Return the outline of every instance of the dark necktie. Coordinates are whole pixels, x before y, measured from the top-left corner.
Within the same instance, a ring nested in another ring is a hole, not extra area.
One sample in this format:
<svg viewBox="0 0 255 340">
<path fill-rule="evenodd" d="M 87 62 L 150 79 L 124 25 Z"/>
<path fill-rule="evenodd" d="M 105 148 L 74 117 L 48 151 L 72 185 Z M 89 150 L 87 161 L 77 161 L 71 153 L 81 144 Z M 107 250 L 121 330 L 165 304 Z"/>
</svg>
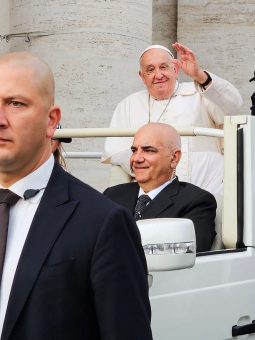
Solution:
<svg viewBox="0 0 255 340">
<path fill-rule="evenodd" d="M 138 220 L 140 218 L 143 211 L 149 203 L 151 200 L 149 196 L 147 195 L 141 195 L 138 199 L 135 207 L 134 216 L 135 220 Z"/>
<path fill-rule="evenodd" d="M 4 264 L 5 253 L 6 247 L 6 243 L 8 230 L 9 216 L 9 212 L 10 206 L 14 205 L 19 199 L 20 197 L 11 191 L 7 189 L 0 189 L 0 282 L 1 282 L 3 266 Z"/>
</svg>

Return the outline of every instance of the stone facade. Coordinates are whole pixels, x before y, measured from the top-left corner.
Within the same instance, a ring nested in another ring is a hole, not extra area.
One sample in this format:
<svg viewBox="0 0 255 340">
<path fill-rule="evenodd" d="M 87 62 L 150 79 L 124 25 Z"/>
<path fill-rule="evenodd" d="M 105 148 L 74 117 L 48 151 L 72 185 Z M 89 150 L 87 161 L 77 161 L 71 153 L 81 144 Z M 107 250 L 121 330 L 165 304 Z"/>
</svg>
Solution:
<svg viewBox="0 0 255 340">
<path fill-rule="evenodd" d="M 240 2 L 214 0 L 210 1 L 200 0 L 194 2 L 186 0 L 98 0 L 94 1 L 88 0 L 0 0 L 1 9 L 0 14 L 0 54 L 8 51 L 27 50 L 39 55 L 49 63 L 54 72 L 56 80 L 57 103 L 61 105 L 63 114 L 62 127 L 108 127 L 115 106 L 124 96 L 144 87 L 138 76 L 139 63 L 138 58 L 139 54 L 149 43 L 159 43 L 171 47 L 171 43 L 177 40 L 185 44 L 195 51 L 203 67 L 233 82 L 240 89 L 245 102 L 242 112 L 249 113 L 251 95 L 255 88 L 255 84 L 249 83 L 255 67 L 255 32 L 253 26 L 255 11 L 255 4 L 247 0 Z M 108 166 L 100 164 L 100 160 L 68 160 L 68 170 L 101 191 L 107 186 Z M 71 145 L 64 146 L 66 151 L 102 151 L 103 138 L 74 139 Z M 9 37 L 8 42 L 4 37 L 10 34 L 17 34 Z"/>
</svg>

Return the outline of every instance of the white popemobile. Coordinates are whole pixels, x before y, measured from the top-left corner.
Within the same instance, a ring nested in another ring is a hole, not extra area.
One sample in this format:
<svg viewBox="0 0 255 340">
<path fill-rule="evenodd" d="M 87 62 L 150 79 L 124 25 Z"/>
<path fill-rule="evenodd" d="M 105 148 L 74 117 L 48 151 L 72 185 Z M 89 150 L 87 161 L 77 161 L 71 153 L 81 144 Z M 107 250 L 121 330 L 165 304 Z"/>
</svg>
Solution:
<svg viewBox="0 0 255 340">
<path fill-rule="evenodd" d="M 158 219 L 137 221 L 141 234 L 149 270 L 150 296 L 152 311 L 152 327 L 154 340 L 218 340 L 241 339 L 255 339 L 255 211 L 254 207 L 255 189 L 255 116 L 245 116 L 225 117 L 224 128 L 224 159 L 225 163 L 224 182 L 224 193 L 222 217 L 222 225 L 220 203 L 217 213 L 217 227 L 218 239 L 212 250 L 205 253 L 195 253 L 195 236 L 193 224 L 190 220 L 180 219 Z"/>
</svg>

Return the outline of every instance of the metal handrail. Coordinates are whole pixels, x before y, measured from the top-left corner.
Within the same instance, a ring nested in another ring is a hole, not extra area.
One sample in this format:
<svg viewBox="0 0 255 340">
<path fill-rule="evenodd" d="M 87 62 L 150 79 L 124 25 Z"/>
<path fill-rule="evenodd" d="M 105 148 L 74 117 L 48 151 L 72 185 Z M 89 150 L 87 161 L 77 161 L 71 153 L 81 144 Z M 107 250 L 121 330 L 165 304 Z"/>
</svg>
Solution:
<svg viewBox="0 0 255 340">
<path fill-rule="evenodd" d="M 59 129 L 55 131 L 54 137 L 57 138 L 69 138 L 67 137 L 76 138 L 99 137 L 131 137 L 136 133 L 137 129 L 126 129 L 104 128 L 72 128 L 67 129 Z M 198 127 L 176 127 L 176 129 L 180 135 L 185 136 L 199 136 L 220 137 L 220 138 L 224 137 L 224 130 L 218 129 Z"/>
</svg>

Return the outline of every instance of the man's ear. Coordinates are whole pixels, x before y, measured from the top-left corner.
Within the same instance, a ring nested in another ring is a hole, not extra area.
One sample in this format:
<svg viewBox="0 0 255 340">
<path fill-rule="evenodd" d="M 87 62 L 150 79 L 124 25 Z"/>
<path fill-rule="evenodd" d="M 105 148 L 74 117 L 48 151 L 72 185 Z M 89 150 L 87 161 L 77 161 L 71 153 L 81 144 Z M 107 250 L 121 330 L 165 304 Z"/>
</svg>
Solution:
<svg viewBox="0 0 255 340">
<path fill-rule="evenodd" d="M 171 162 L 170 167 L 173 169 L 175 169 L 177 166 L 181 158 L 181 151 L 179 150 L 177 150 L 173 153 Z"/>
<path fill-rule="evenodd" d="M 57 106 L 53 106 L 49 109 L 48 118 L 47 136 L 48 137 L 52 138 L 56 129 L 57 125 L 61 119 L 61 111 L 59 107 Z"/>
<path fill-rule="evenodd" d="M 144 83 L 145 85 L 145 81 L 143 72 L 140 70 L 139 71 L 139 75 L 140 77 Z"/>
</svg>

